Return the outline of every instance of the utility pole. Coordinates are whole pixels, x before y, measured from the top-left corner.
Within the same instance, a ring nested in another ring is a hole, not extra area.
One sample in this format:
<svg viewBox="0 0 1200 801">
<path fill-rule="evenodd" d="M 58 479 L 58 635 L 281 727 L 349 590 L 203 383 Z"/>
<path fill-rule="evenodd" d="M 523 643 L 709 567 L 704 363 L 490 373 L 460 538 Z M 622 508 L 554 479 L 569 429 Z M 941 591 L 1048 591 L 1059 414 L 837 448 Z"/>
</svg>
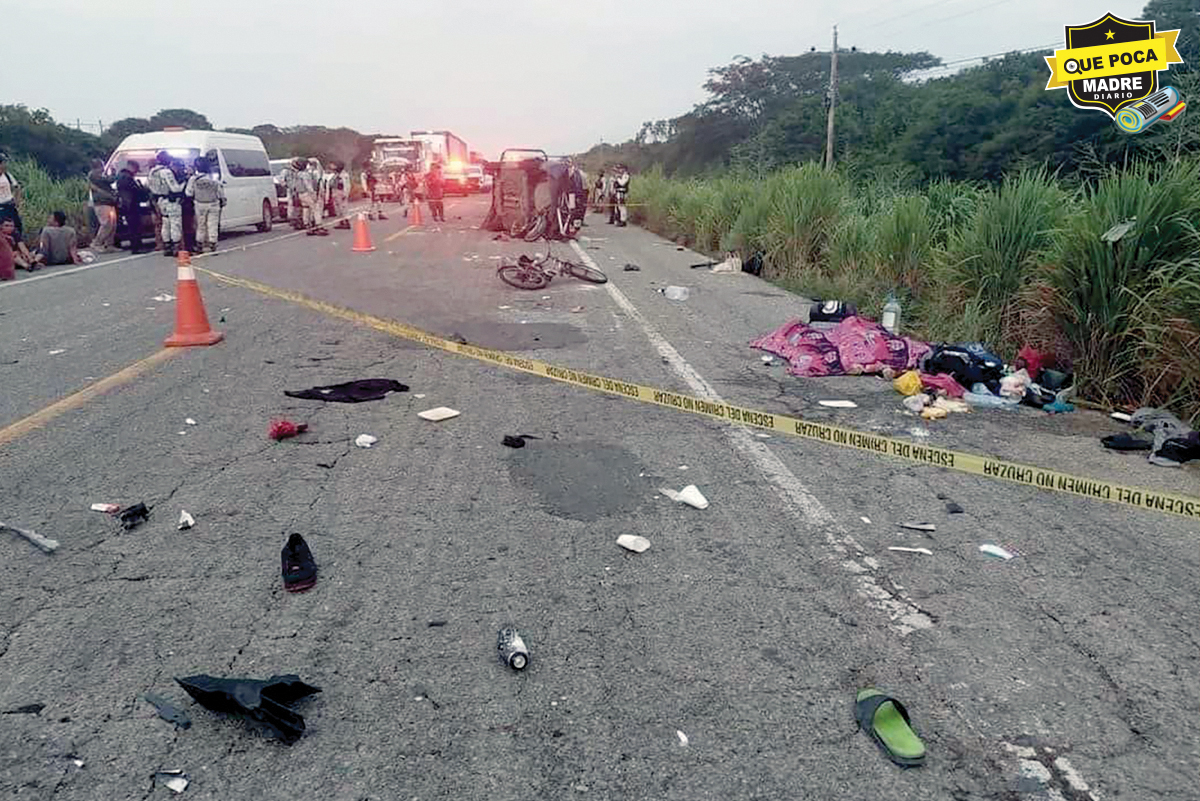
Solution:
<svg viewBox="0 0 1200 801">
<path fill-rule="evenodd" d="M 827 142 L 826 147 L 825 165 L 826 169 L 832 169 L 834 165 L 834 148 L 835 110 L 837 102 L 838 77 L 837 68 L 837 28 L 836 24 L 833 28 L 833 41 L 831 53 L 831 74 L 828 103 Z"/>
</svg>

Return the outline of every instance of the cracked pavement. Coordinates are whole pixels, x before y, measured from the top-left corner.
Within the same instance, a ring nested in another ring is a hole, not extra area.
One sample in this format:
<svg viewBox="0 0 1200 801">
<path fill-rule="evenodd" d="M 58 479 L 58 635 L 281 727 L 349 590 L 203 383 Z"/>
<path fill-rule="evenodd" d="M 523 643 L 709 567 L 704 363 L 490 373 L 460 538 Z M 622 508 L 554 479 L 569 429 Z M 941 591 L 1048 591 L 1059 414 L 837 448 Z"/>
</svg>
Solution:
<svg viewBox="0 0 1200 801">
<path fill-rule="evenodd" d="M 0 539 L 0 712 L 43 702 L 40 714 L 0 714 L 0 799 L 165 799 L 154 772 L 184 769 L 190 799 L 290 799 L 301 793 L 333 799 L 595 797 L 603 798 L 1038 799 L 1190 799 L 1200 762 L 1195 524 L 779 437 L 760 441 L 828 512 L 828 523 L 804 519 L 719 424 L 482 365 L 202 277 L 203 299 L 225 343 L 191 351 L 0 448 L 5 519 L 63 543 L 50 557 L 16 536 Z M 351 255 L 349 232 L 238 249 L 272 235 L 247 235 L 199 265 L 450 335 L 627 380 L 687 392 L 639 327 L 602 289 L 559 278 L 544 292 L 518 294 L 495 279 L 493 256 L 518 250 L 479 231 L 480 199 L 447 203 L 447 224 L 384 241 L 404 220 L 374 225 L 375 253 Z M 915 426 L 887 385 L 873 378 L 799 380 L 762 365 L 744 342 L 787 319 L 799 301 L 752 278 L 690 272 L 697 255 L 662 247 L 648 232 L 612 229 L 591 216 L 589 253 L 649 322 L 728 401 L 900 435 Z M 173 322 L 173 305 L 149 300 L 174 286 L 173 263 L 155 257 L 0 290 L 1 374 L 0 427 L 156 351 Z M 1196 470 L 1165 471 L 1101 450 L 1095 440 L 1114 426 L 1098 416 L 978 413 L 927 426 L 932 442 L 1195 495 Z M 293 672 L 324 691 L 296 705 L 309 728 L 291 748 L 194 704 L 171 678 L 196 673 L 260 677 Z M 924 769 L 899 771 L 854 727 L 854 690 L 874 684 L 904 700 L 930 753 Z M 289 399 L 282 391 L 367 377 L 397 378 L 412 388 L 377 402 L 344 405 Z M 317 587 L 299 596 L 282 592 L 278 552 L 290 531 L 304 534 L 320 567 Z M 511 673 L 495 658 L 495 630 L 515 622 L 532 651 L 528 670 Z M 87 507 L 99 501 L 151 506 L 149 521 L 130 531 Z M 141 695 L 163 694 L 192 717 L 191 729 L 176 732 Z M 670 502 L 657 490 L 696 483 L 713 504 L 704 512 Z M 276 416 L 310 424 L 310 433 L 275 444 L 265 432 Z M 887 601 L 919 609 L 932 625 L 902 631 Z M 436 425 L 416 418 L 416 412 L 445 404 L 463 415 Z M 654 290 L 672 282 L 693 287 L 687 304 L 670 303 Z M 637 556 L 614 545 L 623 533 L 646 536 L 653 547 Z M 991 541 L 1019 552 L 1012 562 L 989 561 L 977 549 Z M 506 433 L 541 436 L 519 451 L 499 445 Z M 855 399 L 856 410 L 822 409 L 816 399 Z M 935 523 L 930 534 L 898 528 L 909 519 Z M 196 516 L 195 529 L 175 530 L 180 508 Z M 889 545 L 930 548 L 934 556 L 888 552 Z M 380 438 L 370 450 L 352 445 L 361 432 Z"/>
</svg>

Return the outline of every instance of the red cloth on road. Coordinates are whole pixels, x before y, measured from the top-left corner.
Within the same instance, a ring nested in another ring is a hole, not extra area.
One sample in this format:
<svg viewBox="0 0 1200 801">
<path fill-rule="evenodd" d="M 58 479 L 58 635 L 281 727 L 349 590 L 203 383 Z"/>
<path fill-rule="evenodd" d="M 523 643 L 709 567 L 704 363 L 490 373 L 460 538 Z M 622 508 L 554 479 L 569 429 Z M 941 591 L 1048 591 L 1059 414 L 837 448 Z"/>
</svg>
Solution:
<svg viewBox="0 0 1200 801">
<path fill-rule="evenodd" d="M 923 387 L 942 391 L 948 396 L 952 398 L 961 398 L 965 394 L 965 390 L 957 381 L 954 377 L 948 374 L 942 374 L 932 375 L 921 372 L 920 377 Z"/>
</svg>

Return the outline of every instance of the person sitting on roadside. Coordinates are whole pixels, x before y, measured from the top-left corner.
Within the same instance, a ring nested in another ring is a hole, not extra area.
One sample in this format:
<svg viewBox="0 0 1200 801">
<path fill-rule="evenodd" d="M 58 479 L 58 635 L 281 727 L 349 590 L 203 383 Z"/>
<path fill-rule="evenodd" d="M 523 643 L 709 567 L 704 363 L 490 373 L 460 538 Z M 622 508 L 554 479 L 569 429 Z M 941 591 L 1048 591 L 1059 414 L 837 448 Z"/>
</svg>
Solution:
<svg viewBox="0 0 1200 801">
<path fill-rule="evenodd" d="M 11 217 L 0 220 L 0 240 L 4 241 L 3 247 L 6 251 L 6 255 L 0 256 L 0 274 L 9 275 L 2 280 L 12 280 L 15 276 L 14 266 L 31 272 L 37 268 L 34 258 L 22 241 L 16 237 L 16 223 Z"/>
<path fill-rule="evenodd" d="M 66 225 L 67 217 L 63 211 L 54 211 L 47 220 L 47 224 L 41 231 L 37 248 L 33 258 L 33 266 L 44 266 L 68 264 L 81 264 L 82 260 L 77 251 L 77 233 L 74 227 Z"/>
<path fill-rule="evenodd" d="M 0 281 L 10 281 L 15 279 L 15 257 L 13 246 L 12 233 L 15 229 L 15 224 L 7 219 L 0 223 Z"/>
</svg>

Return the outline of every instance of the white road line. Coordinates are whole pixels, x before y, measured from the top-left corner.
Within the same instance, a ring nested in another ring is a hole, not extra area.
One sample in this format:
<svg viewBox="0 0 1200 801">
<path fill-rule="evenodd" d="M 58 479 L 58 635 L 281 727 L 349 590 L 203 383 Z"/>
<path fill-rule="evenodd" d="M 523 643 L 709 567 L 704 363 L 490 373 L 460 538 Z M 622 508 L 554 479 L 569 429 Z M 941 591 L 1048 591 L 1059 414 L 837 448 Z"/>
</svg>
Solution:
<svg viewBox="0 0 1200 801">
<path fill-rule="evenodd" d="M 834 518 L 777 456 L 744 427 L 731 425 L 726 430 L 730 442 L 777 490 L 789 511 L 801 521 L 820 528 L 827 543 L 837 554 L 843 568 L 855 576 L 859 594 L 872 606 L 887 615 L 893 628 L 905 635 L 915 630 L 931 628 L 934 621 L 902 594 L 885 589 L 875 578 L 874 571 L 878 565 L 851 536 L 842 529 Z M 614 301 L 632 320 L 638 323 L 656 351 L 695 394 L 715 403 L 726 403 L 715 390 L 655 328 L 611 280 L 604 285 Z M 576 241 L 570 245 L 589 268 L 600 269 Z"/>
</svg>

